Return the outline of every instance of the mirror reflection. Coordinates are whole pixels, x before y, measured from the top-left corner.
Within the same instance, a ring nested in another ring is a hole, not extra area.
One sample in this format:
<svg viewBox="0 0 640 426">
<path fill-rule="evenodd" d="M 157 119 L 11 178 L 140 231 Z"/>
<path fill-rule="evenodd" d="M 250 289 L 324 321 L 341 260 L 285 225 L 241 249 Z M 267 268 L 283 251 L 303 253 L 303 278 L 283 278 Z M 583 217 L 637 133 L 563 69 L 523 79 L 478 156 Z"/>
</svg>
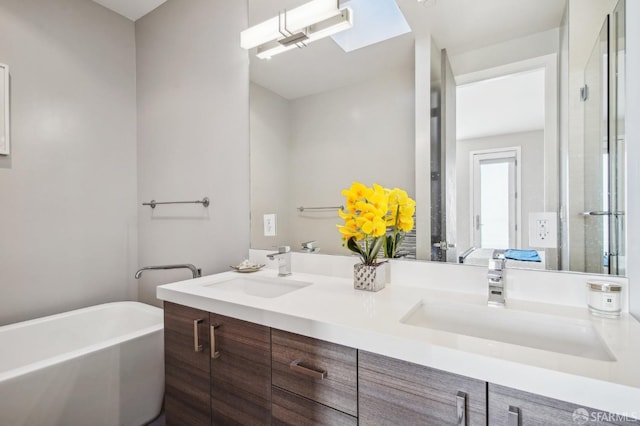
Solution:
<svg viewBox="0 0 640 426">
<path fill-rule="evenodd" d="M 614 1 L 588 0 L 475 1 L 465 0 L 432 1 L 390 0 L 412 30 L 381 41 L 374 33 L 369 44 L 359 35 L 349 36 L 371 12 L 360 10 L 373 2 L 341 1 L 340 6 L 352 9 L 353 28 L 265 59 L 256 58 L 257 48 L 249 51 L 251 67 L 251 247 L 267 249 L 285 244 L 299 250 L 304 242 L 313 241 L 314 252 L 346 255 L 335 225 L 340 223 L 336 208 L 344 203 L 340 192 L 354 181 L 405 189 L 416 202 L 416 227 L 400 252 L 413 259 L 486 265 L 494 250 L 512 250 L 508 266 L 624 275 L 624 146 L 622 101 L 624 93 L 622 63 L 624 56 L 624 4 Z M 250 27 L 308 2 L 304 0 L 249 1 Z M 343 48 L 347 39 L 358 40 L 353 49 Z M 265 225 L 265 214 L 270 223 L 275 216 L 275 227 Z M 499 15 L 510 19 L 498 22 Z"/>
</svg>

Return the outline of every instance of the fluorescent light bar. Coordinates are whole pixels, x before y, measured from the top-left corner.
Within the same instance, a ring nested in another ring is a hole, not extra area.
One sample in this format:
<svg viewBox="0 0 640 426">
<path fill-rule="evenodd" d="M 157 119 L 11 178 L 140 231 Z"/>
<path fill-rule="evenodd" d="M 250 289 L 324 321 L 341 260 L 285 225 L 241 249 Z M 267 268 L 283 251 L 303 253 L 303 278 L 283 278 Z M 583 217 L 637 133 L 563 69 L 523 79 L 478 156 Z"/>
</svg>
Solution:
<svg viewBox="0 0 640 426">
<path fill-rule="evenodd" d="M 307 38 L 298 42 L 286 42 L 287 38 L 280 40 L 272 40 L 259 46 L 257 50 L 257 57 L 263 59 L 267 59 L 275 55 L 292 49 L 298 46 L 299 43 L 304 45 L 350 28 L 353 26 L 352 13 L 349 8 L 345 8 L 336 15 L 322 21 L 313 24 L 304 29 L 304 33 Z"/>
<path fill-rule="evenodd" d="M 339 12 L 339 0 L 314 0 L 296 8 L 286 11 L 286 22 L 288 29 L 294 33 L 313 24 L 335 15 Z M 279 15 L 249 28 L 241 32 L 241 47 L 245 49 L 250 49 L 279 38 L 283 36 L 279 30 Z"/>
</svg>

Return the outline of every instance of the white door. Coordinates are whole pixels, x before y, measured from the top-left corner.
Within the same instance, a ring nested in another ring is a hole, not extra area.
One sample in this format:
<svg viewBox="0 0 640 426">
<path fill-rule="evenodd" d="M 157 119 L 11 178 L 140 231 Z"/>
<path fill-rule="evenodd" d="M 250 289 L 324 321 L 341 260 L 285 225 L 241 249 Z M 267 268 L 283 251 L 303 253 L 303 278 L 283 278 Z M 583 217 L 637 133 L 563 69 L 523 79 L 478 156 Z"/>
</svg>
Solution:
<svg viewBox="0 0 640 426">
<path fill-rule="evenodd" d="M 520 183 L 520 174 L 518 170 L 519 156 L 519 148 L 511 148 L 504 150 L 482 151 L 471 152 L 471 162 L 473 171 L 471 184 L 472 211 L 473 246 L 480 248 L 487 248 L 500 249 L 519 248 L 520 243 L 519 232 L 519 223 L 520 209 L 518 198 Z"/>
</svg>

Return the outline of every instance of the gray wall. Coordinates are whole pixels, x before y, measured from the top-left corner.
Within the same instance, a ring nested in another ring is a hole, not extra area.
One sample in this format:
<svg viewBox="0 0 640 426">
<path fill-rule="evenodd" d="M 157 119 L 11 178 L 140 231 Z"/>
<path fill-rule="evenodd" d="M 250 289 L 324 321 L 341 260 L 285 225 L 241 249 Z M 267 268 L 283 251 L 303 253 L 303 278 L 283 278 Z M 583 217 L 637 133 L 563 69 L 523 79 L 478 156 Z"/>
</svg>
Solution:
<svg viewBox="0 0 640 426">
<path fill-rule="evenodd" d="M 189 262 L 203 269 L 203 274 L 222 272 L 249 255 L 249 146 L 248 123 L 249 112 L 248 53 L 239 47 L 239 34 L 247 25 L 246 2 L 223 0 L 171 0 L 136 22 L 138 125 L 138 201 L 161 200 L 193 200 L 208 196 L 212 202 L 208 209 L 198 205 L 159 206 L 154 210 L 138 205 L 139 225 L 139 266 Z M 159 284 L 191 277 L 187 271 L 173 271 L 147 272 L 140 281 L 139 297 L 142 302 L 156 303 L 155 290 Z"/>
<path fill-rule="evenodd" d="M 291 218 L 297 213 L 291 208 L 289 182 L 291 177 L 289 168 L 291 153 L 291 109 L 290 102 L 271 91 L 255 83 L 251 83 L 250 97 L 251 171 L 251 247 L 268 249 L 276 246 L 293 244 L 290 228 Z M 263 214 L 277 214 L 277 236 L 264 236 Z"/>
<path fill-rule="evenodd" d="M 414 197 L 414 92 L 413 69 L 391 69 L 380 76 L 346 87 L 289 101 L 287 106 L 284 99 L 262 88 L 252 100 L 252 118 L 261 118 L 260 122 L 251 124 L 252 142 L 252 190 L 253 216 L 252 248 L 269 248 L 278 243 L 287 243 L 296 251 L 304 241 L 317 240 L 322 253 L 349 254 L 348 250 L 341 246 L 342 241 L 336 225 L 344 222 L 335 211 L 298 213 L 297 206 L 337 206 L 345 203 L 341 191 L 357 180 L 369 186 L 375 183 L 388 187 L 400 187 Z M 262 237 L 262 213 L 279 212 L 279 237 Z M 269 153 L 263 148 L 274 139 L 281 139 Z M 254 151 L 253 146 L 262 147 L 260 151 Z M 282 125 L 283 118 L 289 129 Z M 270 97 L 274 102 L 264 101 Z M 266 120 L 272 120 L 271 127 Z M 289 145 L 285 140 L 290 137 Z"/>
<path fill-rule="evenodd" d="M 89 0 L 1 0 L 0 5 L 0 62 L 8 64 L 11 71 L 12 155 L 0 159 L 0 325 L 103 302 L 136 298 L 136 286 L 132 276 L 136 266 L 136 116 L 134 24 Z"/>
</svg>

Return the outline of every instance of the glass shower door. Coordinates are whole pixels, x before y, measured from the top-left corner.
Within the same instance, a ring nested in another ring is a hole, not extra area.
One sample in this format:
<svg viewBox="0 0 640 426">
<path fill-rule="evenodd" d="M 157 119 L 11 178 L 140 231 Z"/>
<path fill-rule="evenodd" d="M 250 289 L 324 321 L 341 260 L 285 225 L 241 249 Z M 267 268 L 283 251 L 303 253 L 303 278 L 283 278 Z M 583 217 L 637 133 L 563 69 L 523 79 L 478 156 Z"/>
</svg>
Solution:
<svg viewBox="0 0 640 426">
<path fill-rule="evenodd" d="M 584 200 L 585 264 L 586 272 L 597 273 L 608 273 L 609 261 L 608 243 L 609 239 L 608 213 L 609 209 L 608 197 L 609 169 L 608 138 L 608 47 L 608 17 L 604 23 L 586 66 L 584 76 L 585 86 L 581 95 L 585 103 L 584 108 Z"/>
<path fill-rule="evenodd" d="M 624 271 L 623 245 L 624 239 L 624 136 L 620 129 L 624 129 L 623 114 L 620 107 L 624 103 L 621 94 L 624 67 L 621 63 L 624 53 L 624 18 L 622 14 L 625 5 L 621 1 L 614 13 L 606 18 L 585 69 L 584 77 L 585 83 L 582 94 L 584 102 L 584 192 L 585 272 L 621 275 Z"/>
</svg>

